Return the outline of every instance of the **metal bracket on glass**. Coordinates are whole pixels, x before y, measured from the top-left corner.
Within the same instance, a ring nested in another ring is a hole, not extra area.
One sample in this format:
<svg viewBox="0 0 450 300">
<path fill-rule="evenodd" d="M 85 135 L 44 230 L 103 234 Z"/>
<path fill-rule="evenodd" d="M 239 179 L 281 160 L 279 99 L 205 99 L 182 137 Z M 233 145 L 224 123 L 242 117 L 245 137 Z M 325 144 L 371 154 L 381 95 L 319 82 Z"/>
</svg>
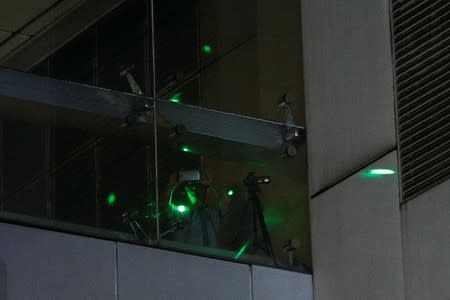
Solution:
<svg viewBox="0 0 450 300">
<path fill-rule="evenodd" d="M 135 94 L 138 95 L 142 95 L 144 94 L 133 76 L 130 71 L 134 69 L 135 65 L 128 65 L 123 68 L 120 73 L 120 76 L 126 78 L 130 86 L 131 91 Z"/>
<path fill-rule="evenodd" d="M 186 127 L 183 125 L 178 125 L 180 124 L 173 126 L 172 130 L 169 132 L 169 136 L 172 137 L 181 135 L 185 133 L 186 131 Z"/>
<path fill-rule="evenodd" d="M 304 136 L 304 127 L 279 123 L 256 118 L 199 107 L 184 104 L 161 100 L 157 100 L 157 112 L 174 127 L 183 128 L 183 132 L 209 137 L 218 138 L 225 141 L 234 142 L 261 147 L 272 150 L 277 150 L 282 153 L 286 151 L 286 147 L 290 145 L 299 144 L 302 140 Z"/>
<path fill-rule="evenodd" d="M 144 123 L 151 122 L 153 116 L 148 113 L 153 110 L 154 106 L 154 105 L 153 101 L 151 101 L 144 99 L 144 100 L 136 102 L 133 108 L 133 113 L 132 113 L 126 117 L 124 121 L 121 125 L 121 127 L 126 127 L 134 125 L 138 123 L 139 122 Z"/>
</svg>

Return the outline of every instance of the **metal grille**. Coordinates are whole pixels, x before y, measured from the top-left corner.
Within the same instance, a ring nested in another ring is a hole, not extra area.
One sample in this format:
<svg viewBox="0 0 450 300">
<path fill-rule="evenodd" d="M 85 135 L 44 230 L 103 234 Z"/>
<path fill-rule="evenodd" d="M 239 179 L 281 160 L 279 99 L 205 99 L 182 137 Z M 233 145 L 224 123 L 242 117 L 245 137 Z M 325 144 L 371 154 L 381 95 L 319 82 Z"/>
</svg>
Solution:
<svg viewBox="0 0 450 300">
<path fill-rule="evenodd" d="M 450 0 L 392 0 L 394 53 L 395 59 L 398 118 L 403 200 L 407 201 L 450 177 Z"/>
</svg>

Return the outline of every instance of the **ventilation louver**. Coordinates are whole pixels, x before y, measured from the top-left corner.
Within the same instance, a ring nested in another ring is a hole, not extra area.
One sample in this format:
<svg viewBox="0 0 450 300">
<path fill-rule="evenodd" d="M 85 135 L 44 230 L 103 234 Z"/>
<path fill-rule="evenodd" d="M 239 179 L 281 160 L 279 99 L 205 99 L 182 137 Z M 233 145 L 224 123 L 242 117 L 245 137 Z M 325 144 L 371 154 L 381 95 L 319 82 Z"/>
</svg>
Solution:
<svg viewBox="0 0 450 300">
<path fill-rule="evenodd" d="M 440 183 L 450 177 L 450 0 L 392 0 L 394 53 L 395 61 L 399 135 L 402 182 L 403 200 L 406 201 Z"/>
</svg>

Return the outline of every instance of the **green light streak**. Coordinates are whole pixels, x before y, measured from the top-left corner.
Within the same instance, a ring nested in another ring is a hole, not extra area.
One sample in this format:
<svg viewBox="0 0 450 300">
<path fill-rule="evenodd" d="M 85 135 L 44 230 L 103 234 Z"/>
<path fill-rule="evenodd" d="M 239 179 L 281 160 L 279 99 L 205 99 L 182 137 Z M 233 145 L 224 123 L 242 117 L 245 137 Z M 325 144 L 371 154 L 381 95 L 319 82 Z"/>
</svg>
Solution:
<svg viewBox="0 0 450 300">
<path fill-rule="evenodd" d="M 211 54 L 213 51 L 213 47 L 212 49 L 211 45 L 207 44 L 204 44 L 201 49 L 202 49 L 202 52 L 206 54 Z"/>
<path fill-rule="evenodd" d="M 374 175 L 392 175 L 396 173 L 394 170 L 388 169 L 373 169 L 368 171 L 370 172 L 370 173 Z"/>
<path fill-rule="evenodd" d="M 234 190 L 230 189 L 227 191 L 227 195 L 230 197 L 232 197 L 234 194 Z"/>
<path fill-rule="evenodd" d="M 362 177 L 371 178 L 378 178 L 396 174 L 396 171 L 392 169 L 384 168 L 373 168 L 375 169 L 370 169 L 365 171 L 360 174 Z"/>
<path fill-rule="evenodd" d="M 185 190 L 189 200 L 192 205 L 194 205 L 198 202 L 198 198 L 196 196 L 195 192 L 192 191 L 189 187 L 185 186 Z"/>
<path fill-rule="evenodd" d="M 247 241 L 241 248 L 234 257 L 234 259 L 239 259 L 241 255 L 245 252 L 249 245 L 249 241 Z"/>
<path fill-rule="evenodd" d="M 107 197 L 107 200 L 106 201 L 108 206 L 112 206 L 116 203 L 117 197 L 114 193 L 110 193 Z"/>
<path fill-rule="evenodd" d="M 176 103 L 180 103 L 181 101 L 181 95 L 184 93 L 180 92 L 178 93 L 177 93 L 173 95 L 169 98 L 169 101 Z"/>
<path fill-rule="evenodd" d="M 182 151 L 188 153 L 192 152 L 192 149 L 191 148 L 187 146 L 183 146 L 181 149 Z"/>
</svg>

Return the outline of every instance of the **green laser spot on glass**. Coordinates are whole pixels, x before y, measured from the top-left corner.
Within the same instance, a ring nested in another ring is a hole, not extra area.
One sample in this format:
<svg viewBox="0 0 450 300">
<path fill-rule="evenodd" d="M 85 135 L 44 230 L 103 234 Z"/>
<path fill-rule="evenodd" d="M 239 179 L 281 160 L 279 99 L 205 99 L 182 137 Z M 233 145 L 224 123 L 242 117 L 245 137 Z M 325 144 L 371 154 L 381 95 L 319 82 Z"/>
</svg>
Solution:
<svg viewBox="0 0 450 300">
<path fill-rule="evenodd" d="M 106 202 L 108 206 L 112 206 L 116 203 L 117 199 L 117 198 L 116 194 L 112 193 L 110 193 L 107 197 Z"/>
<path fill-rule="evenodd" d="M 210 54 L 214 51 L 213 50 L 212 46 L 208 44 L 204 44 L 201 49 L 202 49 L 202 52 L 206 54 Z"/>
<path fill-rule="evenodd" d="M 177 207 L 177 211 L 180 213 L 183 213 L 187 211 L 187 210 L 186 206 L 182 205 L 180 205 Z"/>
<path fill-rule="evenodd" d="M 180 92 L 178 93 L 177 93 L 173 95 L 169 98 L 169 101 L 176 103 L 180 103 L 181 101 L 181 96 L 183 93 L 184 92 Z"/>
<path fill-rule="evenodd" d="M 181 149 L 182 151 L 188 153 L 192 152 L 192 149 L 191 148 L 187 146 L 183 146 Z"/>
</svg>

